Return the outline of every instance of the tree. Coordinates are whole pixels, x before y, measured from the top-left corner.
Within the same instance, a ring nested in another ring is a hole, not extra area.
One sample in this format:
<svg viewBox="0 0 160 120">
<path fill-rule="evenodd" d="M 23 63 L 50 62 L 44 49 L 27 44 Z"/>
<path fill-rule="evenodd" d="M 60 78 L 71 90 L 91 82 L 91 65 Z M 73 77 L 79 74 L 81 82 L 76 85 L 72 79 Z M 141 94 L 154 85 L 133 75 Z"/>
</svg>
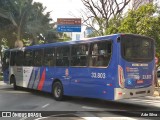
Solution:
<svg viewBox="0 0 160 120">
<path fill-rule="evenodd" d="M 6 26 L 5 29 L 6 31 L 10 31 L 10 27 L 11 28 L 13 28 L 11 34 L 7 36 L 12 36 L 12 35 L 16 36 L 16 40 L 12 39 L 7 39 L 11 41 L 16 41 L 17 44 L 18 42 L 18 44 L 17 48 L 19 46 L 19 43 L 23 43 L 20 41 L 23 39 L 33 39 L 36 44 L 37 42 L 37 36 L 44 33 L 46 30 L 50 29 L 49 26 L 49 22 L 52 20 L 48 17 L 50 16 L 50 12 L 49 12 L 45 14 L 43 13 L 46 8 L 43 7 L 41 3 L 33 3 L 32 0 L 3 0 L 5 1 L 0 0 L 0 8 L 6 11 L 10 11 L 8 12 L 11 13 L 16 24 L 17 25 L 13 25 L 13 22 L 9 22 L 6 25 L 9 29 L 6 29 Z M 4 19 L 4 17 L 2 15 L 0 19 Z M 13 45 L 9 47 L 13 47 Z M 7 22 L 5 21 L 4 21 L 5 23 Z M 5 31 L 2 32 L 5 33 Z M 6 35 L 5 37 L 7 37 Z M 10 43 L 9 41 L 8 43 Z"/>
<path fill-rule="evenodd" d="M 123 19 L 120 26 L 119 25 L 119 29 L 118 27 L 119 32 L 127 33 L 131 33 L 143 35 L 151 37 L 155 39 L 156 45 L 156 55 L 160 60 L 160 23 L 160 15 L 157 7 L 152 4 L 148 4 L 140 7 L 136 10 L 130 10 L 127 14 Z M 157 69 L 160 65 L 160 61 L 158 62 Z M 155 84 L 159 83 L 158 82 L 157 79 L 155 80 Z M 157 77 L 156 76 L 154 77 L 157 78 Z"/>
<path fill-rule="evenodd" d="M 158 39 L 159 37 L 160 31 L 157 30 L 160 30 L 160 25 L 159 27 L 160 20 L 159 22 L 160 18 L 158 15 L 156 17 L 155 14 L 157 11 L 158 13 L 157 9 L 158 11 L 157 7 L 152 4 L 149 4 L 139 7 L 139 9 L 135 10 L 130 10 L 127 14 L 123 19 L 119 28 L 119 32 L 123 32 L 139 34 L 149 36 L 155 39 Z"/>
<path fill-rule="evenodd" d="M 52 29 L 49 23 L 52 19 L 49 18 L 50 14 L 50 12 L 48 12 L 45 14 L 43 14 L 43 13 L 46 8 L 43 8 L 42 4 L 40 3 L 34 3 L 33 5 L 32 12 L 28 21 L 26 24 L 26 28 L 25 26 L 26 30 L 24 30 L 28 32 L 27 33 L 31 34 L 33 38 L 32 38 L 35 43 L 37 44 L 38 42 L 38 37 L 36 36 L 42 37 L 42 34 L 46 34 L 47 31 L 51 29 Z"/>
<path fill-rule="evenodd" d="M 139 9 L 135 10 L 130 10 L 127 14 L 123 19 L 120 26 L 119 25 L 118 32 L 127 33 L 131 33 L 143 35 L 151 37 L 155 39 L 156 41 L 156 54 L 159 58 L 160 60 L 160 23 L 160 15 L 157 7 L 152 4 L 149 4 L 139 7 Z M 159 64 L 160 66 L 160 63 Z"/>
<path fill-rule="evenodd" d="M 12 15 L 9 11 L 3 10 L 5 9 L 0 8 L 0 17 L 5 18 L 9 20 L 13 23 L 13 25 L 17 26 L 17 25 Z"/>
<path fill-rule="evenodd" d="M 123 11 L 129 3 L 132 0 L 123 0 L 120 2 L 117 1 L 119 0 L 81 0 L 83 3 L 86 9 L 87 10 L 83 10 L 83 16 L 82 16 L 84 20 L 83 20 L 85 25 L 89 27 L 91 27 L 96 31 L 98 35 L 104 35 L 108 32 L 106 31 L 109 26 L 110 20 L 113 18 L 119 19 L 119 18 L 123 12 Z M 96 28 L 97 24 L 98 26 L 98 31 Z"/>
<path fill-rule="evenodd" d="M 66 36 L 68 35 L 62 32 L 57 32 L 56 28 L 53 28 L 48 31 L 47 32 L 46 36 L 45 34 L 46 41 L 44 42 L 48 43 L 59 42 L 71 40 L 72 39 L 68 36 Z"/>
</svg>

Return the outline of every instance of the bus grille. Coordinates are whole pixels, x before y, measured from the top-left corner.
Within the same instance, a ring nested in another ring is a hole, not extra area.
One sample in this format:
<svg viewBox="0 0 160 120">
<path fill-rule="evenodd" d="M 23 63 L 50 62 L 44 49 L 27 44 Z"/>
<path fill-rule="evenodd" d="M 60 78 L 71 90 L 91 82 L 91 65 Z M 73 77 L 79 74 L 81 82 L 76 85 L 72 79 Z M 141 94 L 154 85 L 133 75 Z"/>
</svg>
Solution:
<svg viewBox="0 0 160 120">
<path fill-rule="evenodd" d="M 136 94 L 143 94 L 147 92 L 145 91 L 140 91 L 136 92 Z"/>
</svg>

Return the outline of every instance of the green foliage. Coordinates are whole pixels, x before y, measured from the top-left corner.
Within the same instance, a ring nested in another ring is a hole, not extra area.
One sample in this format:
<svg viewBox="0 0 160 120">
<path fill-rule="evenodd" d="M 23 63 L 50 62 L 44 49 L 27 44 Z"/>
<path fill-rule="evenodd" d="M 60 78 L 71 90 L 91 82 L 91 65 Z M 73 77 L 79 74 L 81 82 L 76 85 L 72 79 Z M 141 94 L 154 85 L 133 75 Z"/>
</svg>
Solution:
<svg viewBox="0 0 160 120">
<path fill-rule="evenodd" d="M 0 72 L 0 81 L 3 81 L 3 76 Z"/>
<path fill-rule="evenodd" d="M 107 29 L 105 30 L 105 34 L 113 34 L 118 32 L 119 30 L 119 25 L 120 27 L 122 17 L 119 15 L 117 16 L 115 16 L 109 20 L 109 24 Z"/>
<path fill-rule="evenodd" d="M 159 32 L 160 28 L 159 24 L 160 22 L 159 16 L 154 16 L 155 12 L 156 14 L 157 8 L 151 4 L 147 4 L 147 5 L 142 6 L 137 10 L 130 10 L 128 13 L 123 19 L 119 28 L 119 32 L 130 33 L 145 35 L 151 37 L 155 39 L 158 39 L 159 38 L 160 30 Z"/>
<path fill-rule="evenodd" d="M 125 33 L 130 33 L 143 35 L 148 36 L 155 39 L 156 43 L 156 57 L 157 55 L 160 60 L 160 15 L 157 7 L 151 4 L 147 4 L 147 5 L 142 6 L 138 9 L 136 10 L 132 10 L 128 11 L 127 15 L 124 17 L 121 23 L 121 24 L 118 29 L 118 32 Z M 160 63 L 159 64 L 160 66 Z"/>
<path fill-rule="evenodd" d="M 1 31 L 0 32 L 0 39 L 4 38 L 7 39 L 9 48 L 13 48 L 14 46 L 14 44 L 16 40 L 20 40 L 24 41 L 25 46 L 26 46 L 30 45 L 25 41 L 30 39 L 34 41 L 35 44 L 37 44 L 40 39 L 42 38 L 38 39 L 41 34 L 46 34 L 46 31 L 50 29 L 51 29 L 49 22 L 52 20 L 49 18 L 50 14 L 50 12 L 47 12 L 45 15 L 44 12 L 46 8 L 40 3 L 34 2 L 33 4 L 33 0 L 0 0 L 0 9 L 6 10 L 4 11 L 7 12 L 2 14 L 8 14 L 10 13 L 13 17 L 13 18 L 16 23 L 16 25 L 8 19 L 5 19 L 8 17 L 3 18 L 1 15 L 0 19 L 1 23 L 0 24 Z"/>
<path fill-rule="evenodd" d="M 39 40 L 38 43 L 40 44 L 44 44 L 46 42 L 43 40 Z"/>
<path fill-rule="evenodd" d="M 31 45 L 31 41 L 27 39 L 22 39 L 23 42 L 25 46 L 30 46 Z"/>
</svg>

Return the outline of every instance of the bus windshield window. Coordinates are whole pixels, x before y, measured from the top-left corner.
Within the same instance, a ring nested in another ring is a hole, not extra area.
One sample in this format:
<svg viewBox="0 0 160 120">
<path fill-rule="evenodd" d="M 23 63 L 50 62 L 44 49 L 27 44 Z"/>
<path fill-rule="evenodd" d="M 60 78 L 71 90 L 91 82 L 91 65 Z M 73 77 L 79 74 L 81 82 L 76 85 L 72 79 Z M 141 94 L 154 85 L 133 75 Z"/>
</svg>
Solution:
<svg viewBox="0 0 160 120">
<path fill-rule="evenodd" d="M 5 51 L 2 57 L 2 68 L 4 72 L 9 66 L 9 51 Z"/>
<path fill-rule="evenodd" d="M 153 40 L 149 38 L 145 37 L 137 36 L 124 35 L 126 36 L 122 36 L 122 43 L 121 41 L 122 48 L 122 52 L 121 50 L 123 58 L 127 60 L 127 61 L 134 62 L 148 62 L 152 60 L 153 60 Z"/>
</svg>

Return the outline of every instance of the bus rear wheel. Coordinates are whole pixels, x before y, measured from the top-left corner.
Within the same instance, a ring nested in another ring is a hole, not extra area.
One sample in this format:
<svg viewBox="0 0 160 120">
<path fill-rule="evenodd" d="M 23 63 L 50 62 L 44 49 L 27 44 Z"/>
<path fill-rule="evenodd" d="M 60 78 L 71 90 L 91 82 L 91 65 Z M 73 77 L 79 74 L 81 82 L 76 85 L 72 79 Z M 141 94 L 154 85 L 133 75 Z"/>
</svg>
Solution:
<svg viewBox="0 0 160 120">
<path fill-rule="evenodd" d="M 60 101 L 63 99 L 63 88 L 62 84 L 58 81 L 53 84 L 53 88 L 52 93 L 55 100 Z"/>
</svg>

